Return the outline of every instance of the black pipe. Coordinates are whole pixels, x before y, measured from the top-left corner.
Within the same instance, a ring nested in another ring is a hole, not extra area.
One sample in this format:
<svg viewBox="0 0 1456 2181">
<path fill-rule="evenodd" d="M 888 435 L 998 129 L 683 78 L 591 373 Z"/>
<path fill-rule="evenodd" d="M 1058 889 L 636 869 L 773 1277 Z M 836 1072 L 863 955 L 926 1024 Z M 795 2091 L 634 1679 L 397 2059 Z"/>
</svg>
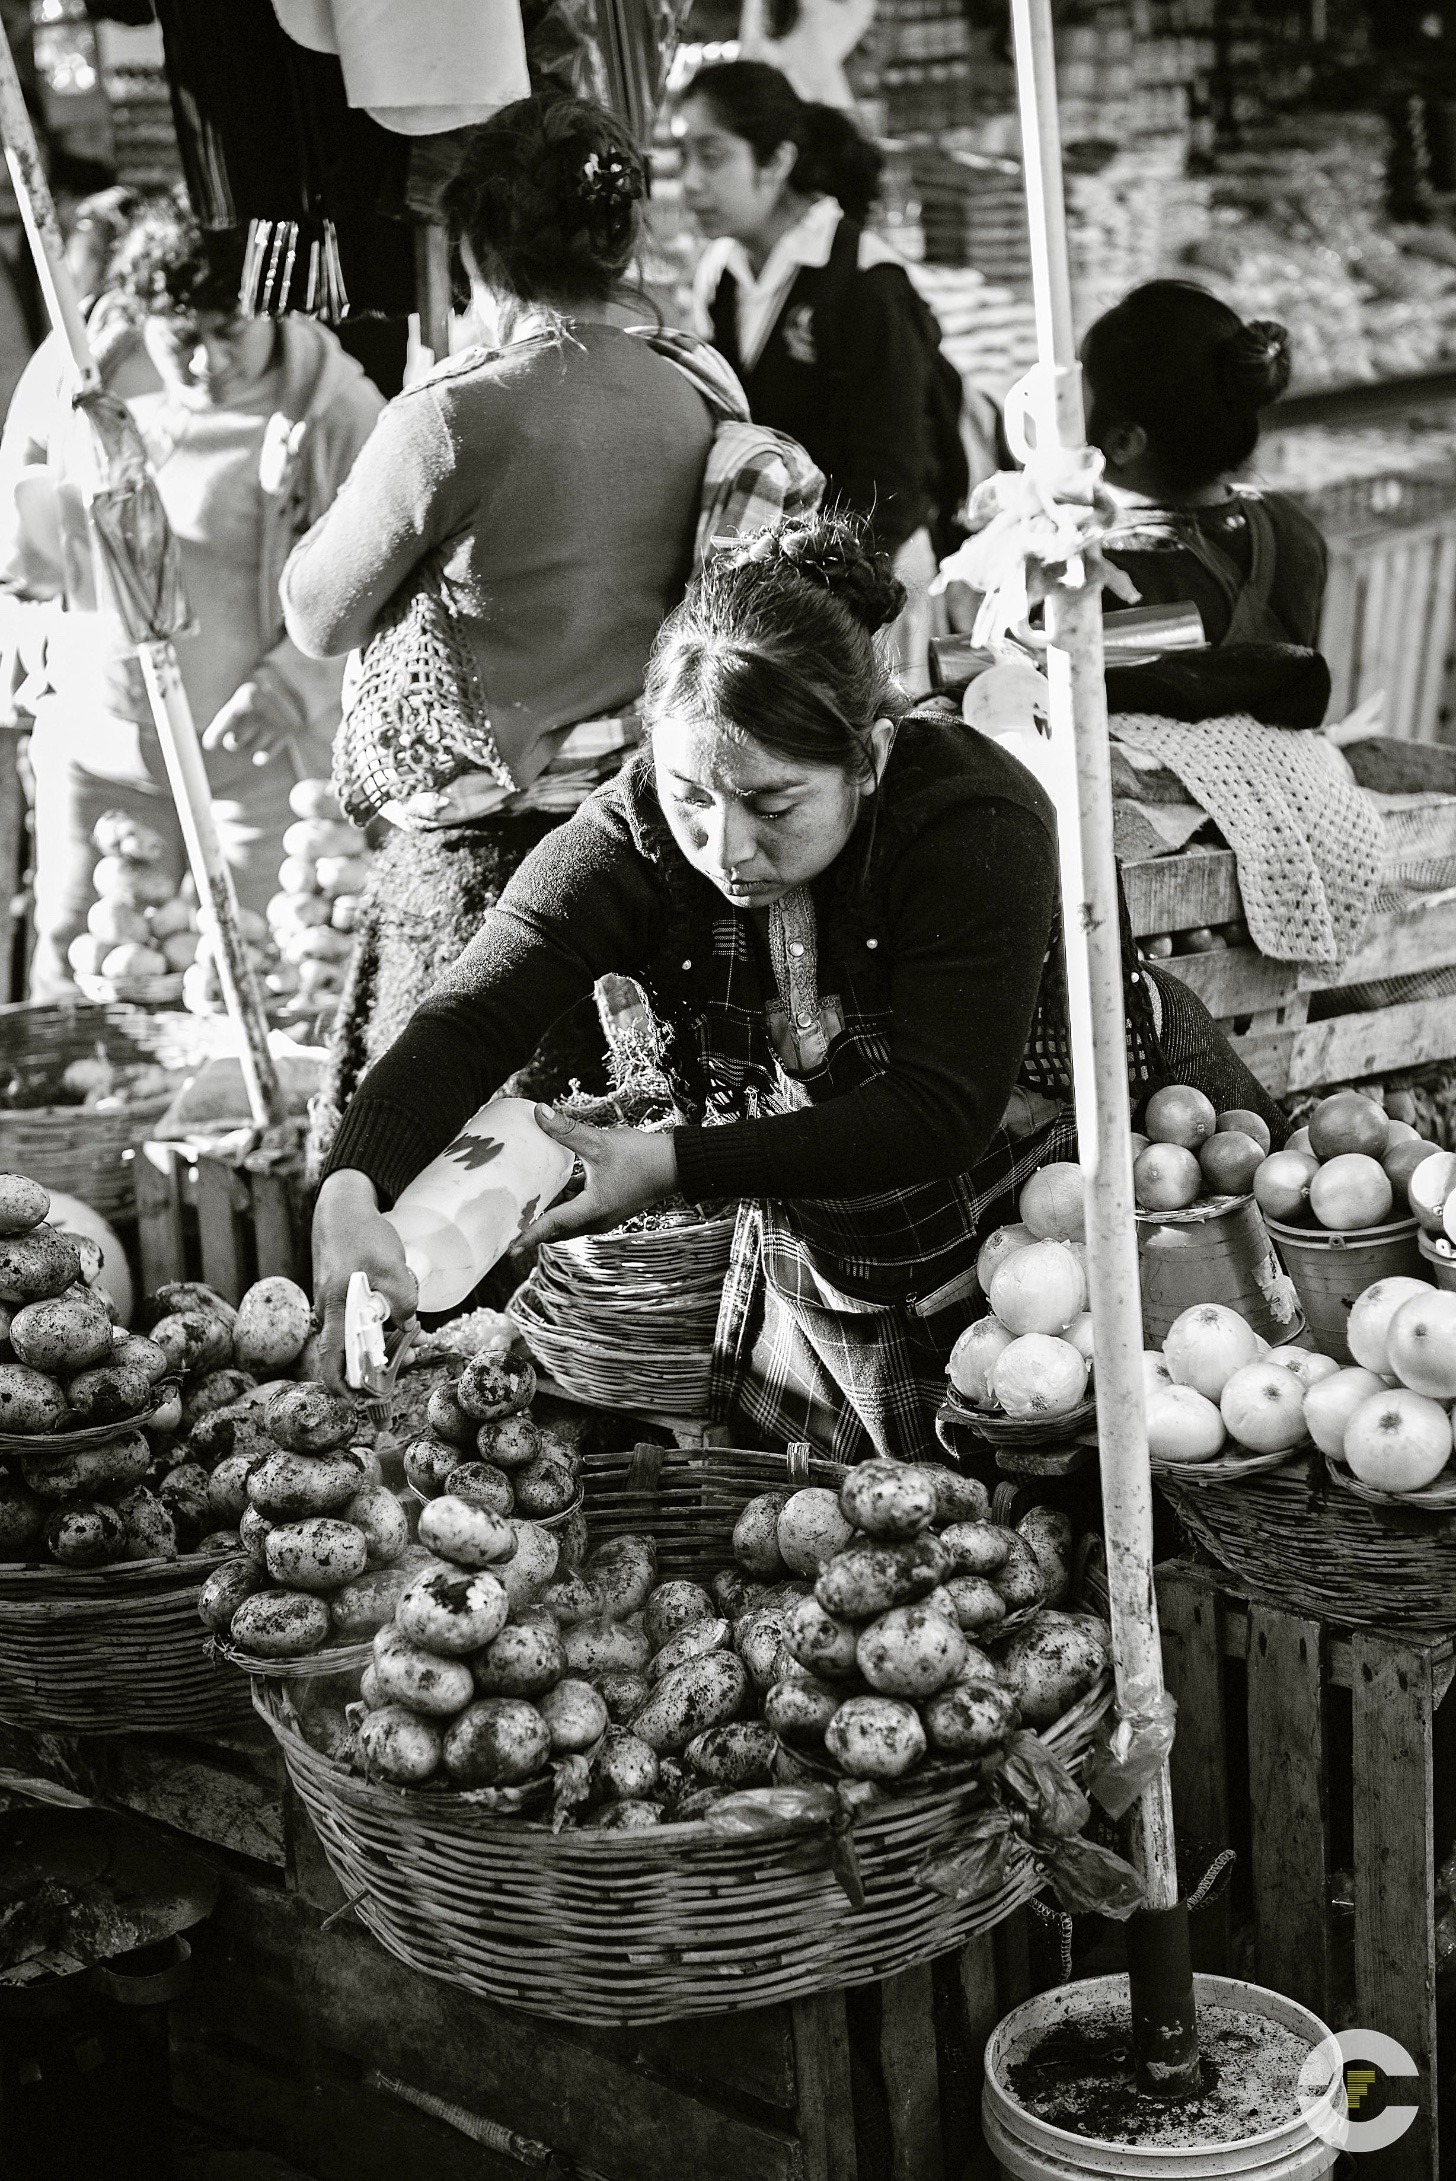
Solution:
<svg viewBox="0 0 1456 2181">
<path fill-rule="evenodd" d="M 1142 2093 L 1165 2100 L 1183 2099 L 1198 2095 L 1203 2087 L 1193 1989 L 1187 1900 L 1181 1900 L 1170 1910 L 1138 1910 L 1127 1923 L 1127 1953 L 1137 2086 Z"/>
</svg>

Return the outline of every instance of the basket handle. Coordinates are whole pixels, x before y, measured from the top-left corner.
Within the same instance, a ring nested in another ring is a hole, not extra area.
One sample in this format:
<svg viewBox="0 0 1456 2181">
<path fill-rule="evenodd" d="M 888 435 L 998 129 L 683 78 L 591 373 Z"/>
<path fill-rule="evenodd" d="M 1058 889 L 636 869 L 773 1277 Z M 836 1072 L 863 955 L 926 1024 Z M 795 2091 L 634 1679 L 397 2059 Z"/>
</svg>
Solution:
<svg viewBox="0 0 1456 2181">
<path fill-rule="evenodd" d="M 655 1493 L 660 1489 L 662 1468 L 668 1449 L 656 1443 L 640 1442 L 633 1447 L 627 1478 L 628 1488 L 634 1492 Z"/>
</svg>

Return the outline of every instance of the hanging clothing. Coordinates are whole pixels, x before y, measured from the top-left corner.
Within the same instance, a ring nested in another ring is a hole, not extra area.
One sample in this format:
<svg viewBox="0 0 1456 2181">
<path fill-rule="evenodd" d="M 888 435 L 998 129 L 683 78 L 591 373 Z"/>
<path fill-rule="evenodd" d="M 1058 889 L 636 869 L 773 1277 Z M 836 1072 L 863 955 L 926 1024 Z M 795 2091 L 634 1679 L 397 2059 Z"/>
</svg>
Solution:
<svg viewBox="0 0 1456 2181">
<path fill-rule="evenodd" d="M 1298 504 L 1284 495 L 1237 486 L 1224 501 L 1208 507 L 1170 509 L 1127 507 L 1105 547 L 1109 559 L 1131 577 L 1146 605 L 1191 602 L 1199 608 L 1209 644 L 1271 643 L 1312 647 L 1317 643 L 1328 556 L 1323 536 Z"/>
<path fill-rule="evenodd" d="M 428 135 L 476 125 L 504 106 L 530 94 L 519 0 L 431 0 L 430 6 L 402 9 L 396 0 L 272 0 L 278 18 L 289 37 L 313 52 L 339 56 L 349 105 L 366 110 L 382 127 L 407 136 Z"/>
<path fill-rule="evenodd" d="M 868 32 L 875 18 L 877 0 L 795 0 L 793 25 L 780 37 L 771 33 L 763 0 L 744 0 L 740 22 L 739 59 L 766 63 L 784 75 L 802 100 L 852 112 L 856 100 L 843 64 Z"/>
</svg>

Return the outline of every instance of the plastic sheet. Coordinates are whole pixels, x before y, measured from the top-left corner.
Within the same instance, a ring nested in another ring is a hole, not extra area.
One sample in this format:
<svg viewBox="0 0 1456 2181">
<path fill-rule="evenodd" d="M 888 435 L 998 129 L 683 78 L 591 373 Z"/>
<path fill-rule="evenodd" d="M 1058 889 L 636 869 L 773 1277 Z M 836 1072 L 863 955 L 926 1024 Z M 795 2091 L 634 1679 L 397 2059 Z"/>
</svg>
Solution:
<svg viewBox="0 0 1456 2181">
<path fill-rule="evenodd" d="M 971 1817 L 953 1854 L 925 1861 L 918 1874 L 924 1884 L 959 1904 L 977 1900 L 1006 1883 L 1015 1853 L 1029 1853 L 1045 1874 L 1060 1904 L 1070 1913 L 1096 1912 L 1122 1921 L 1145 1901 L 1139 1874 L 1123 1858 L 1081 1836 L 1090 1814 L 1090 1803 L 1064 1765 L 1032 1734 L 1023 1732 L 1013 1737 L 994 1787 L 997 1804 Z"/>
<path fill-rule="evenodd" d="M 1114 1724 L 1104 1730 L 1104 1738 L 1094 1747 L 1087 1776 L 1088 1791 L 1112 1819 L 1118 1819 L 1128 1811 L 1159 1772 L 1172 1748 L 1176 1732 L 1176 1701 L 1167 1690 L 1155 1690 L 1147 1683 L 1132 1683 L 1126 1693 L 1126 1701 L 1117 1708 Z"/>
</svg>

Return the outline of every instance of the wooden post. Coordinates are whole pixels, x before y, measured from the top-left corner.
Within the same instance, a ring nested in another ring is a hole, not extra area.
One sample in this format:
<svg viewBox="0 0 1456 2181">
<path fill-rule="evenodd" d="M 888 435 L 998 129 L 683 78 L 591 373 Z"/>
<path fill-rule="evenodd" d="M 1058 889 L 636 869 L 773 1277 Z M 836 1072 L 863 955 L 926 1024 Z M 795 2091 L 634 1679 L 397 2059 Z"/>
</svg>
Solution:
<svg viewBox="0 0 1456 2181">
<path fill-rule="evenodd" d="M 430 350 L 437 365 L 449 356 L 451 292 L 448 235 L 443 226 L 432 223 L 416 227 L 415 234 L 416 296 L 422 344 Z"/>
</svg>

